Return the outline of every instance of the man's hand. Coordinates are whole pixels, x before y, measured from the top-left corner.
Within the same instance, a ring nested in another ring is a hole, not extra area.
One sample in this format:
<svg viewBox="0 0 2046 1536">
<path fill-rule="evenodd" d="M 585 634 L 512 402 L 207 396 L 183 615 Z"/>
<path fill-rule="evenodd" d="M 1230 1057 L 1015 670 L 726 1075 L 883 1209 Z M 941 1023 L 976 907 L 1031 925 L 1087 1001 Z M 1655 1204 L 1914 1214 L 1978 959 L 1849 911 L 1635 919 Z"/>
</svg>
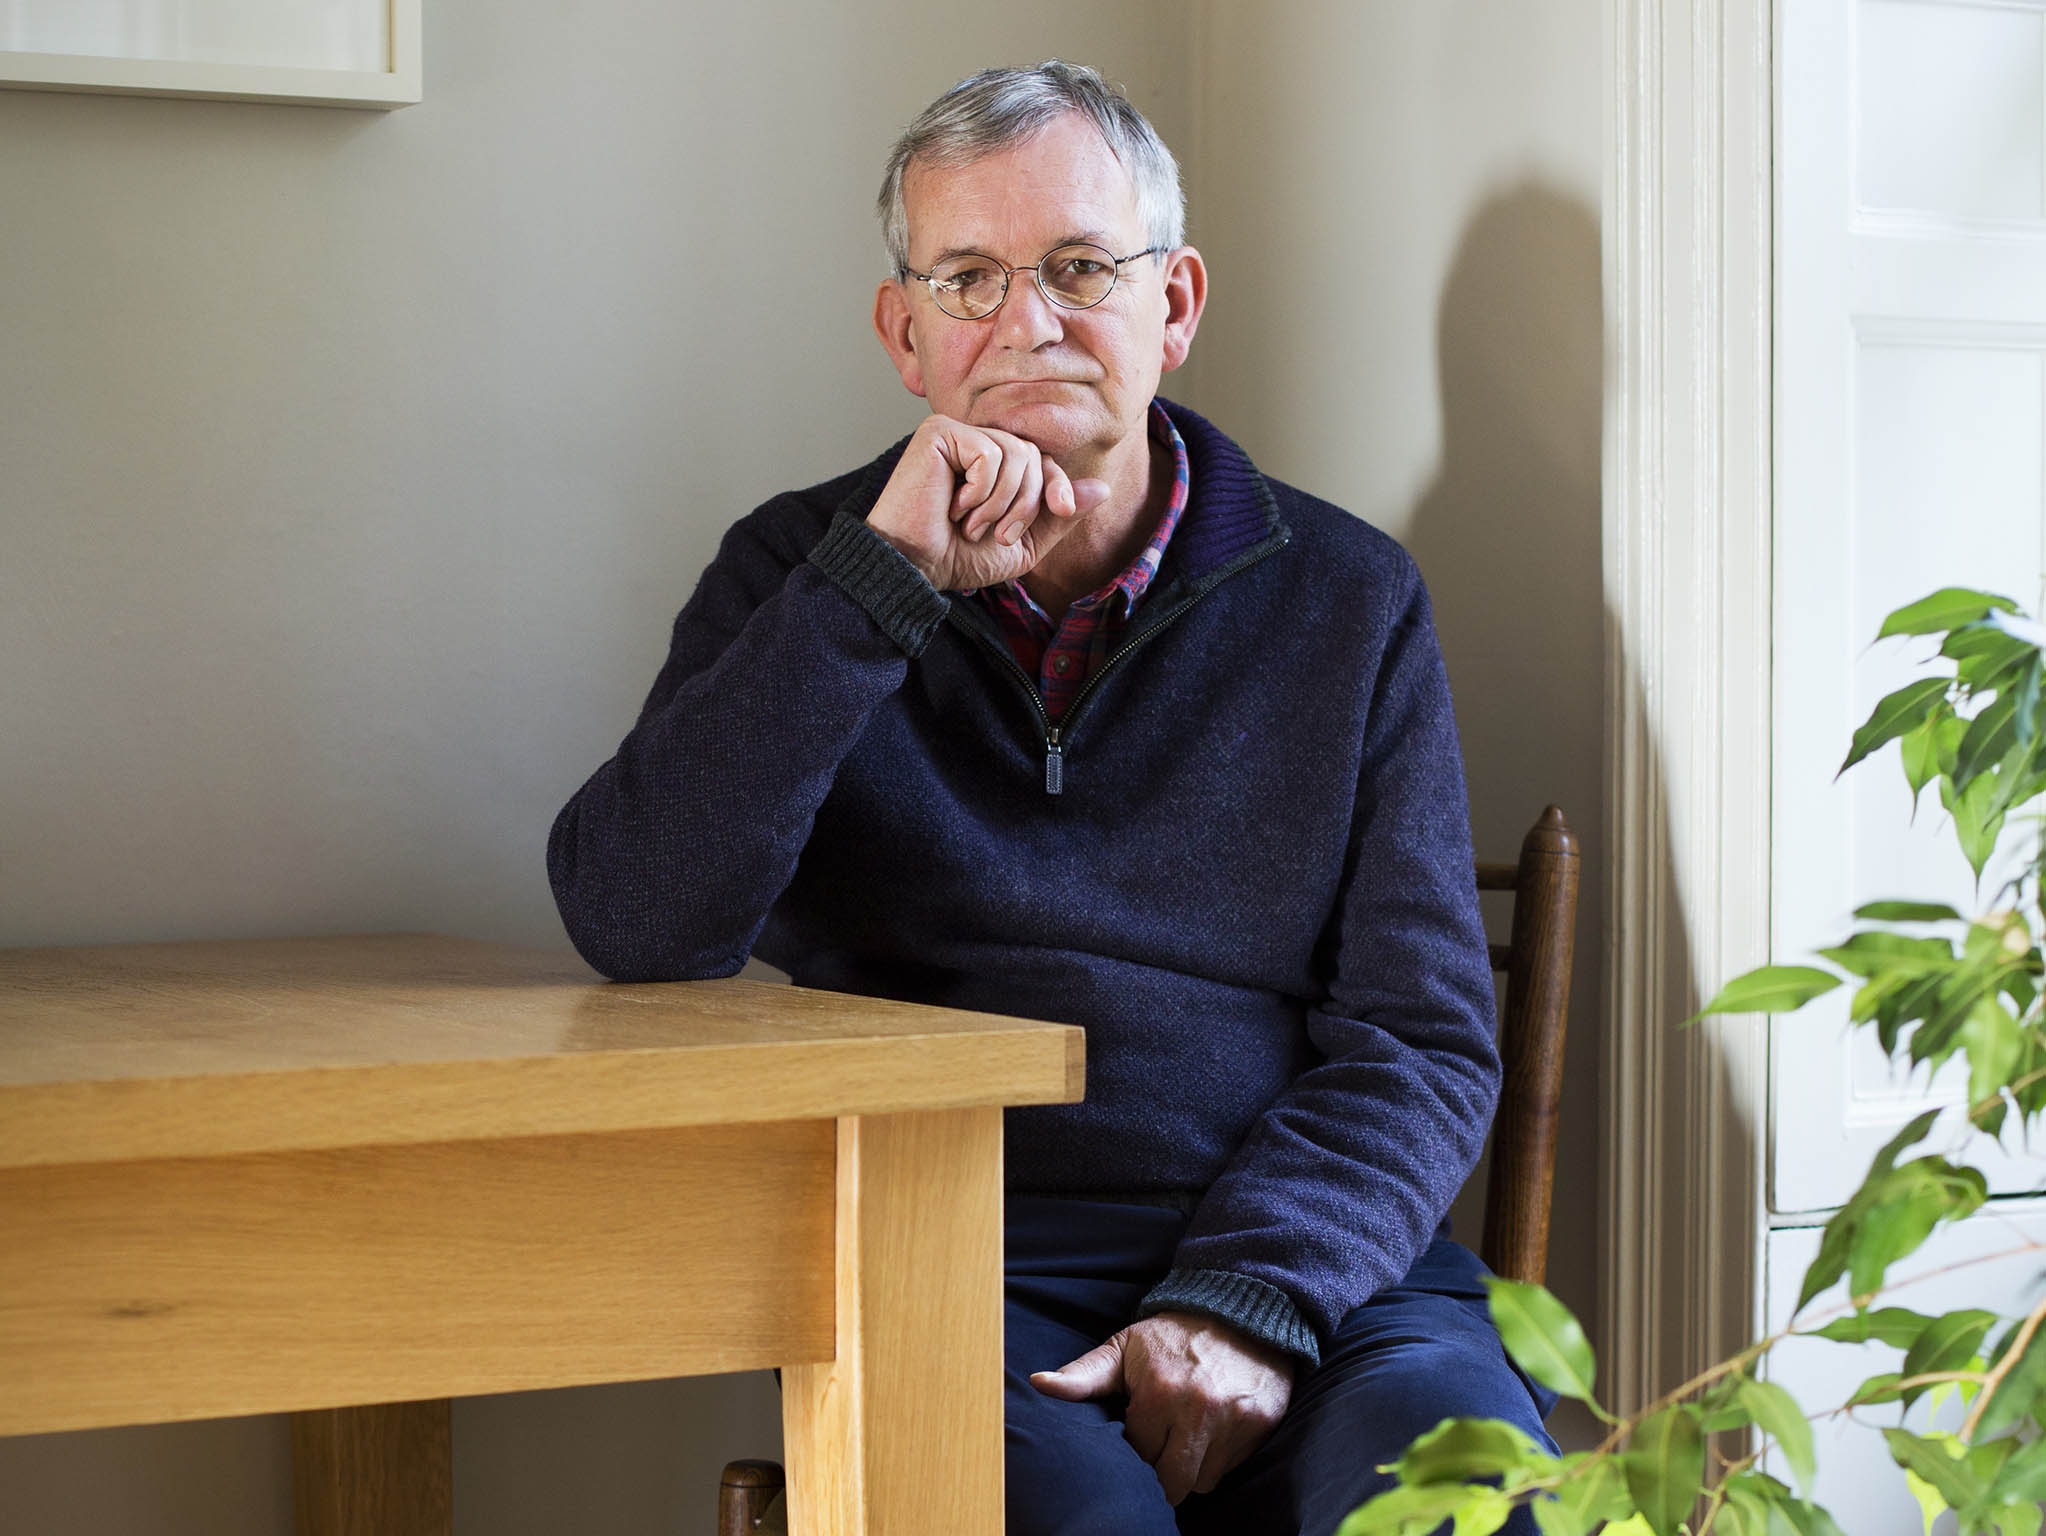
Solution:
<svg viewBox="0 0 2046 1536">
<path fill-rule="evenodd" d="M 1046 1394 L 1073 1402 L 1122 1390 L 1129 1396 L 1123 1435 L 1157 1474 L 1168 1501 L 1175 1506 L 1190 1492 L 1210 1492 L 1225 1474 L 1249 1456 L 1282 1420 L 1290 1401 L 1296 1358 L 1252 1340 L 1219 1320 L 1190 1313 L 1164 1311 L 1124 1329 L 1058 1370 L 1032 1373 L 1032 1385 Z"/>
<path fill-rule="evenodd" d="M 976 427 L 933 414 L 919 426 L 867 519 L 869 527 L 896 546 L 941 591 L 970 589 L 1019 578 L 1033 568 L 1081 514 L 1096 507 L 1109 495 L 1107 484 L 1090 478 L 1074 482 L 1032 442 L 997 429 Z"/>
</svg>

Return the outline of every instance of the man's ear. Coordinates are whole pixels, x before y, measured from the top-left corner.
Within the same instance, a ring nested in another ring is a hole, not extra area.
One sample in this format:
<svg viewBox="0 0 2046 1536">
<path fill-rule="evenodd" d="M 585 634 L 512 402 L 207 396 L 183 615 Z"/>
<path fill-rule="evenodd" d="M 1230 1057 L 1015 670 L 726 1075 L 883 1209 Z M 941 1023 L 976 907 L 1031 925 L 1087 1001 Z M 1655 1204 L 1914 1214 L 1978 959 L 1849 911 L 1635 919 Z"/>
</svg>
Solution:
<svg viewBox="0 0 2046 1536">
<path fill-rule="evenodd" d="M 907 390 L 921 398 L 925 393 L 906 290 L 899 279 L 882 280 L 877 292 L 873 320 L 875 331 Z"/>
<path fill-rule="evenodd" d="M 1168 255 L 1164 265 L 1164 288 L 1166 300 L 1166 322 L 1163 341 L 1162 370 L 1170 371 L 1182 365 L 1187 356 L 1205 304 L 1207 282 L 1204 261 L 1195 247 L 1183 246 Z"/>
</svg>

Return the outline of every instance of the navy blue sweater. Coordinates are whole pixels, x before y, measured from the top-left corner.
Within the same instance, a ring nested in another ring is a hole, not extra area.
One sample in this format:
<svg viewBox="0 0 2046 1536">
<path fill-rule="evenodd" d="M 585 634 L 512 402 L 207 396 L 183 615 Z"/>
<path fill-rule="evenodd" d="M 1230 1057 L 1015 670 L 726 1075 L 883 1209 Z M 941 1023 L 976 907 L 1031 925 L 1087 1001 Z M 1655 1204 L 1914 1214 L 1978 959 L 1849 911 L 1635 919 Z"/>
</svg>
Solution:
<svg viewBox="0 0 2046 1536">
<path fill-rule="evenodd" d="M 1181 1201 L 1193 1212 L 1173 1268 L 1140 1308 L 1205 1311 L 1312 1362 L 1344 1313 L 1402 1275 L 1431 1237 L 1480 1149 L 1497 1093 L 1492 984 L 1474 895 L 1466 797 L 1447 683 L 1418 570 L 1394 541 L 1341 510 L 1260 474 L 1234 443 L 1195 413 L 1167 404 L 1190 450 L 1192 499 L 1122 643 L 1054 730 L 986 612 L 940 593 L 864 522 L 902 448 L 825 485 L 778 496 L 733 526 L 675 625 L 670 654 L 632 731 L 556 818 L 548 871 L 570 937 L 593 967 L 622 980 L 729 976 L 755 951 L 803 985 L 1084 1025 L 1088 1060 L 1085 1102 L 1007 1110 L 1005 1173 L 1009 1189 Z"/>
</svg>

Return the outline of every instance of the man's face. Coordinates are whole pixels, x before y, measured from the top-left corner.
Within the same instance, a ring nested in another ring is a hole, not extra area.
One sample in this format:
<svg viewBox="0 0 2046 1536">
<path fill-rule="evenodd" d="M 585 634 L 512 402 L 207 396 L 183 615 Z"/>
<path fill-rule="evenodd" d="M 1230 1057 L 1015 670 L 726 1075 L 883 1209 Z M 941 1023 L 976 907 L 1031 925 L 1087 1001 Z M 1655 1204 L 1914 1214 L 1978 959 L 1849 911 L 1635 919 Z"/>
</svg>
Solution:
<svg viewBox="0 0 2046 1536">
<path fill-rule="evenodd" d="M 1084 118 L 1068 115 L 1031 140 L 960 168 L 911 167 L 904 184 L 911 268 L 922 272 L 951 255 L 972 252 L 1017 268 L 1002 306 L 990 317 L 964 321 L 941 312 L 923 282 L 883 282 L 875 322 L 906 386 L 941 415 L 1022 435 L 1056 458 L 1082 464 L 1146 433 L 1145 413 L 1163 371 L 1183 361 L 1199 308 L 1171 256 L 1162 264 L 1148 257 L 1124 265 L 1107 300 L 1083 311 L 1061 308 L 1046 301 L 1029 270 L 1043 255 L 1064 244 L 1085 241 L 1120 257 L 1144 249 L 1149 240 L 1138 217 L 1131 178 Z"/>
</svg>

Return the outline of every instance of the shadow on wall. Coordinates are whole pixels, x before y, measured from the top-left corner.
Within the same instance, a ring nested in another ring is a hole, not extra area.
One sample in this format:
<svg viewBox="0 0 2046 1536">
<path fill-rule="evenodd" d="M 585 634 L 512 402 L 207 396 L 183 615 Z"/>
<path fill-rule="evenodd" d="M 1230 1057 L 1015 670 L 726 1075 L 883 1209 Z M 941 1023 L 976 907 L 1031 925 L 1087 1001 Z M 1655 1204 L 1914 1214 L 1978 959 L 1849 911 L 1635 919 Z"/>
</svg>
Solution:
<svg viewBox="0 0 2046 1536">
<path fill-rule="evenodd" d="M 1558 737 L 1558 709 L 1580 714 L 1598 737 L 1599 678 L 1552 676 L 1543 664 L 1552 655 L 1597 657 L 1602 641 L 1595 575 L 1600 569 L 1600 467 L 1603 323 L 1597 212 L 1540 185 L 1524 185 L 1483 202 L 1462 236 L 1441 296 L 1437 328 L 1443 451 L 1441 468 L 1412 515 L 1405 541 L 1424 571 L 1456 572 L 1431 591 L 1452 677 L 1482 678 L 1487 710 L 1459 720 L 1475 803 L 1495 802 L 1479 785 L 1530 792 L 1548 775 L 1528 746 Z M 1519 835 L 1517 827 L 1478 829 L 1485 847 Z M 1549 645 L 1526 644 L 1536 634 L 1552 636 Z"/>
</svg>

